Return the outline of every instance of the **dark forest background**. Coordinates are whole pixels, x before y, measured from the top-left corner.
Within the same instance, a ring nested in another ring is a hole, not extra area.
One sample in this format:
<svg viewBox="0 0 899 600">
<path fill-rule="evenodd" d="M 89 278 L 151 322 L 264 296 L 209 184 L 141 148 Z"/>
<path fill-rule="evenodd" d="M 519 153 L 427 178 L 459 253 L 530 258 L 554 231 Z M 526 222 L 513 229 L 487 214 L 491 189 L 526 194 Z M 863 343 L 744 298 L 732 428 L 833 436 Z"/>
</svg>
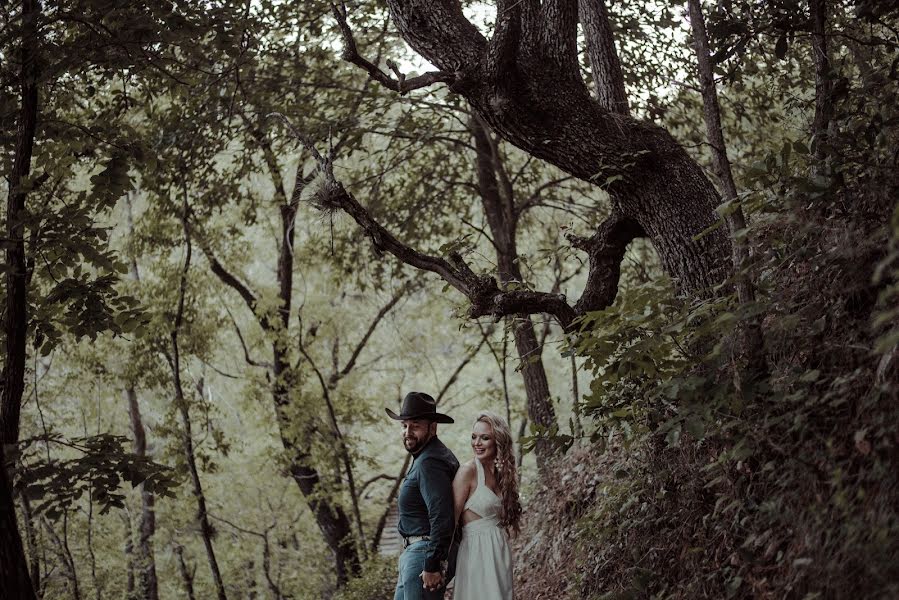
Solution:
<svg viewBox="0 0 899 600">
<path fill-rule="evenodd" d="M 384 410 L 413 388 L 431 393 L 458 422 L 439 433 L 459 457 L 467 457 L 470 421 L 484 407 L 507 417 L 516 433 L 526 525 L 516 541 L 516 593 L 523 598 L 894 598 L 899 596 L 899 185 L 899 4 L 874 0 L 682 1 L 540 0 L 203 1 L 21 0 L 0 7 L 0 155 L 3 238 L 0 436 L 0 599 L 391 598 L 396 559 L 381 544 L 408 459 Z"/>
</svg>

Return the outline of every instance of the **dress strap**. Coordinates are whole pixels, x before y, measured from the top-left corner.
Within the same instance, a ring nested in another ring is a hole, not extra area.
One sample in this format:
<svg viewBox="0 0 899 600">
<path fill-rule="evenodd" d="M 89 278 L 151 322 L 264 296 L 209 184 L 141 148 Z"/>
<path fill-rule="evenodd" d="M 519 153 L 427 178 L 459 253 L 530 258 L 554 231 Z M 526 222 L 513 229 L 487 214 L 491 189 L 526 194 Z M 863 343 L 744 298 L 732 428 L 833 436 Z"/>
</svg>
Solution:
<svg viewBox="0 0 899 600">
<path fill-rule="evenodd" d="M 475 456 L 475 461 L 477 469 L 477 479 L 478 487 L 485 486 L 486 482 L 484 468 L 479 459 Z"/>
</svg>

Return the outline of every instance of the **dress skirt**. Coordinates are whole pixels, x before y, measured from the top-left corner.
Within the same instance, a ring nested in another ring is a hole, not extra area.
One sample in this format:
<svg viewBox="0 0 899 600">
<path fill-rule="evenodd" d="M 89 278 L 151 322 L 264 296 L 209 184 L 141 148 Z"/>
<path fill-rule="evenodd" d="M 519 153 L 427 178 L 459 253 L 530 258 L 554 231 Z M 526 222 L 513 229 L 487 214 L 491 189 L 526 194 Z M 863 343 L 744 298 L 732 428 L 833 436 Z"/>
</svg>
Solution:
<svg viewBox="0 0 899 600">
<path fill-rule="evenodd" d="M 507 534 L 500 526 L 496 517 L 486 517 L 471 522 L 464 526 L 458 553 L 455 580 L 454 600 L 513 600 L 512 578 L 512 556 Z"/>
</svg>

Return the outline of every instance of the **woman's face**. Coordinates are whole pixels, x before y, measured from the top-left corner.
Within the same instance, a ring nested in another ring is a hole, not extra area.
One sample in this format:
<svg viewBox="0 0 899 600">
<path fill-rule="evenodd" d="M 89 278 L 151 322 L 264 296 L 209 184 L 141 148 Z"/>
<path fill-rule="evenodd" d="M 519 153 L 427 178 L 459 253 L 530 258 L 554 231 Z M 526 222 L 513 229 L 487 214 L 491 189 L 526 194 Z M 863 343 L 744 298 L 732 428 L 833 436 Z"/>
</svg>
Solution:
<svg viewBox="0 0 899 600">
<path fill-rule="evenodd" d="M 493 429 L 491 425 L 482 421 L 477 421 L 474 426 L 471 438 L 471 444 L 475 455 L 482 463 L 486 463 L 495 459 L 497 454 L 497 449 Z"/>
</svg>

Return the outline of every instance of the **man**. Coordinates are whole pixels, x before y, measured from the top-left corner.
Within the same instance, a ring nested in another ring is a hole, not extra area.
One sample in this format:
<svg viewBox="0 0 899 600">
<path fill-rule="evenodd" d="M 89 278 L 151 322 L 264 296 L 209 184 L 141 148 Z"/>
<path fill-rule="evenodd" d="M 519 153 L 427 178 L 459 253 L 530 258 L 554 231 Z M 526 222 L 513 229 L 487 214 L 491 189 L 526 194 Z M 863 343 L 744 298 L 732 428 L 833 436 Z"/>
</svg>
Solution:
<svg viewBox="0 0 899 600">
<path fill-rule="evenodd" d="M 399 574 L 394 600 L 442 600 L 446 582 L 441 571 L 441 563 L 447 558 L 455 527 L 453 505 L 452 482 L 459 465 L 455 456 L 437 437 L 437 423 L 454 423 L 449 416 L 437 412 L 435 400 L 426 393 L 411 392 L 405 396 L 399 416 L 389 409 L 385 409 L 390 417 L 401 422 L 404 446 L 415 458 L 400 489 L 398 499 L 399 517 L 398 530 L 403 539 L 404 550 L 399 560 Z"/>
</svg>

